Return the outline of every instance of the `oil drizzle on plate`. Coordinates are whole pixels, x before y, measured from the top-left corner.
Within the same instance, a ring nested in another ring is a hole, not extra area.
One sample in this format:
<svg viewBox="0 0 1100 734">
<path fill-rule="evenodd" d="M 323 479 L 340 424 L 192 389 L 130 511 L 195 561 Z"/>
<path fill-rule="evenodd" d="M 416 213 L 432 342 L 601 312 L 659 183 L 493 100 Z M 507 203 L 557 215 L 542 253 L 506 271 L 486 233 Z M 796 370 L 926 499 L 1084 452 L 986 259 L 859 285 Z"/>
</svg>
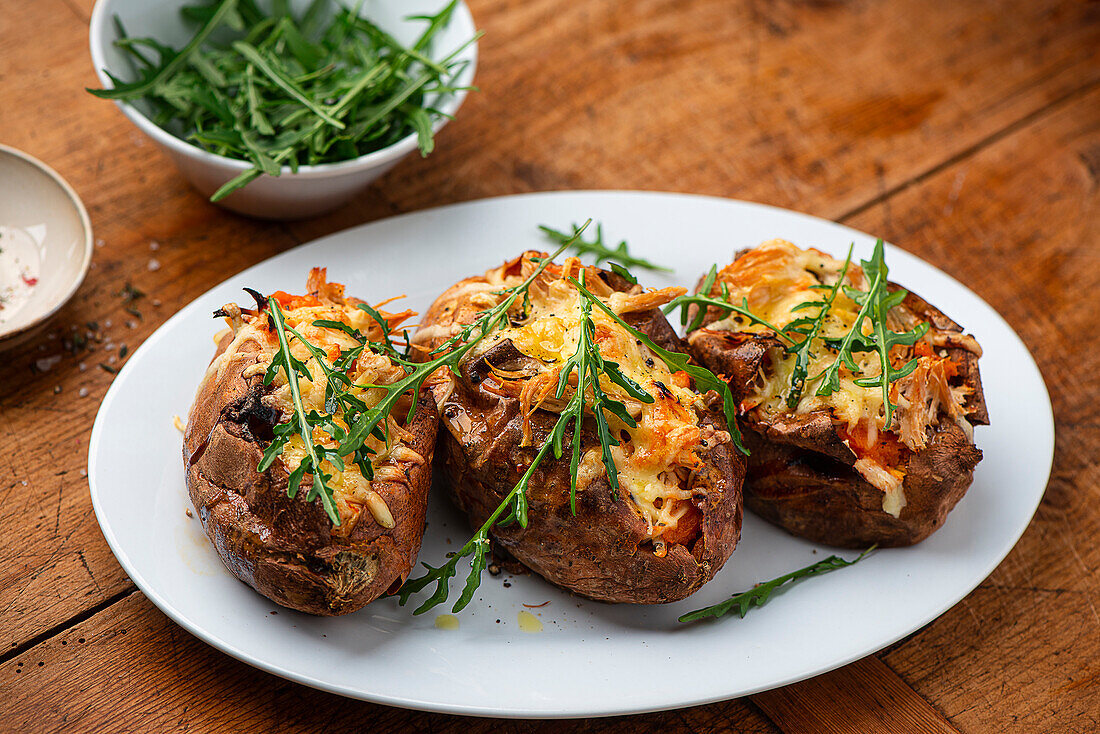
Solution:
<svg viewBox="0 0 1100 734">
<path fill-rule="evenodd" d="M 543 623 L 534 615 L 527 611 L 522 610 L 518 612 L 517 618 L 520 630 L 529 633 L 536 633 L 543 631 Z"/>
<path fill-rule="evenodd" d="M 229 573 L 219 558 L 215 549 L 203 531 L 200 523 L 195 517 L 178 523 L 174 530 L 175 534 L 176 548 L 183 563 L 195 574 L 199 576 L 215 576 L 221 573 Z"/>
<path fill-rule="evenodd" d="M 451 614 L 440 614 L 435 619 L 435 626 L 440 629 L 449 630 L 457 630 L 460 625 L 459 619 L 455 616 Z"/>
</svg>

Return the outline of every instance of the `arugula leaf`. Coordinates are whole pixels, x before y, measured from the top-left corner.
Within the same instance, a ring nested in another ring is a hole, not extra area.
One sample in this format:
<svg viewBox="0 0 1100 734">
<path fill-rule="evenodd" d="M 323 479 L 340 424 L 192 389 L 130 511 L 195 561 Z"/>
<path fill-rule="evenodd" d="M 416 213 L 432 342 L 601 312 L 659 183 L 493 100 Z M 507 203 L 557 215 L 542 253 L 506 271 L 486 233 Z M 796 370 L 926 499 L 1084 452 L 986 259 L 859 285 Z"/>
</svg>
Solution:
<svg viewBox="0 0 1100 734">
<path fill-rule="evenodd" d="M 163 65 L 149 71 L 141 80 L 128 84 L 116 85 L 111 89 L 85 89 L 90 93 L 103 99 L 133 99 L 141 97 L 151 92 L 160 84 L 164 82 L 174 74 L 206 40 L 235 8 L 237 0 L 223 0 L 206 23 L 184 48 L 172 57 L 166 60 L 162 58 Z"/>
<path fill-rule="evenodd" d="M 820 301 L 806 301 L 795 306 L 793 310 L 802 310 L 810 308 L 818 308 L 817 313 L 813 318 L 807 317 L 796 319 L 787 325 L 786 330 L 803 335 L 801 341 L 788 347 L 786 352 L 795 354 L 796 358 L 786 402 L 789 409 L 794 410 L 800 402 L 809 367 L 813 342 L 818 335 L 844 281 L 851 261 L 853 244 L 849 250 L 836 282 L 829 290 L 825 298 Z"/>
<path fill-rule="evenodd" d="M 321 419 L 314 411 L 307 416 L 302 400 L 298 381 L 300 374 L 313 381 L 305 364 L 293 356 L 290 350 L 285 321 L 281 310 L 274 297 L 268 297 L 268 307 L 279 343 L 279 349 L 265 373 L 264 384 L 269 386 L 280 368 L 284 370 L 295 411 L 288 422 L 275 428 L 275 438 L 265 451 L 257 470 L 262 472 L 271 466 L 276 456 L 280 455 L 291 435 L 296 434 L 302 437 L 307 454 L 296 469 L 291 473 L 288 484 L 288 495 L 294 498 L 306 473 L 312 473 L 312 486 L 306 498 L 310 501 L 319 496 L 326 512 L 335 526 L 339 526 L 341 521 L 335 505 L 334 492 L 327 482 L 331 477 L 322 471 L 322 458 L 327 452 L 325 448 L 313 444 L 313 428 Z"/>
<path fill-rule="evenodd" d="M 540 224 L 539 229 L 551 240 L 559 244 L 569 241 L 573 242 L 569 247 L 579 255 L 588 254 L 596 255 L 594 264 L 598 265 L 604 262 L 616 263 L 624 270 L 634 267 L 656 271 L 673 272 L 671 268 L 656 265 L 645 259 L 636 257 L 630 254 L 625 239 L 614 248 L 608 247 L 603 240 L 602 224 L 597 222 L 595 238 L 591 243 L 578 237 L 579 231 L 576 225 L 573 225 L 573 234 L 568 234 Z M 636 279 L 627 273 L 624 277 L 636 283 Z"/>
<path fill-rule="evenodd" d="M 697 311 L 690 326 L 686 325 L 689 313 L 688 304 L 684 303 L 680 306 L 681 310 L 681 326 L 686 326 L 688 332 L 694 331 L 702 326 L 708 310 L 707 304 L 696 303 Z M 712 289 L 717 277 L 717 266 L 713 264 L 697 291 L 698 295 L 709 298 Z M 721 305 L 723 319 L 733 310 Z M 675 308 L 670 303 L 664 311 L 666 315 Z"/>
<path fill-rule="evenodd" d="M 905 299 L 907 292 L 901 289 L 891 290 L 887 279 L 888 269 L 885 262 L 883 242 L 880 238 L 870 259 L 861 261 L 864 273 L 870 284 L 866 292 L 843 283 L 851 266 L 851 246 L 834 285 L 816 285 L 810 287 L 825 292 L 824 298 L 805 301 L 793 307 L 792 311 L 817 309 L 813 315 L 800 316 L 781 328 L 751 312 L 746 299 L 739 305 L 732 303 L 724 284 L 720 297 L 710 295 L 717 278 L 717 267 L 713 266 L 704 279 L 698 294 L 681 296 L 669 303 L 663 311 L 667 314 L 680 307 L 682 324 L 687 324 L 689 306 L 697 305 L 697 311 L 687 331 L 693 331 L 702 325 L 708 308 L 718 308 L 722 319 L 735 312 L 749 321 L 772 330 L 784 343 L 786 353 L 796 355 L 786 399 L 787 408 L 794 410 L 800 403 L 806 384 L 819 382 L 815 395 L 828 396 L 840 389 L 841 366 L 853 374 L 855 384 L 864 387 L 881 387 L 885 410 L 885 425 L 890 426 L 896 405 L 889 400 L 889 385 L 915 370 L 918 360 L 912 359 L 900 367 L 893 367 L 889 355 L 894 346 L 912 346 L 927 332 L 929 325 L 925 322 L 906 332 L 894 332 L 888 326 L 888 313 Z M 822 337 L 821 330 L 841 291 L 861 307 L 851 328 L 842 338 Z M 808 373 L 814 348 L 823 344 L 837 353 L 832 362 L 819 373 L 811 377 Z M 861 376 L 862 370 L 853 355 L 858 352 L 877 352 L 882 372 L 876 376 Z M 870 336 L 863 333 L 864 321 L 870 321 Z"/>
<path fill-rule="evenodd" d="M 737 407 L 727 383 L 708 369 L 690 363 L 690 357 L 686 354 L 666 350 L 655 343 L 647 335 L 631 326 L 605 304 L 574 279 L 569 279 L 584 297 L 601 310 L 657 355 L 673 372 L 680 371 L 692 376 L 697 391 L 704 394 L 712 389 L 722 398 L 724 411 L 732 441 L 736 447 L 746 455 L 750 452 L 743 446 L 736 419 Z"/>
<path fill-rule="evenodd" d="M 411 596 L 431 584 L 437 584 L 434 593 L 414 610 L 414 615 L 419 615 L 446 601 L 449 595 L 449 580 L 456 575 L 458 561 L 472 555 L 469 573 L 460 596 L 452 607 L 452 612 L 457 613 L 467 606 L 478 587 L 491 550 L 489 532 L 494 525 L 518 521 L 522 528 L 527 526 L 527 508 L 526 493 L 533 474 L 551 448 L 552 440 L 546 440 L 521 478 L 469 541 L 445 563 L 437 568 L 422 562 L 428 573 L 408 581 L 398 591 L 399 603 L 404 606 Z"/>
<path fill-rule="evenodd" d="M 296 100 L 325 122 L 339 129 L 345 129 L 344 123 L 334 118 L 305 93 L 286 73 L 277 67 L 254 47 L 243 41 L 234 41 L 232 47 L 236 51 L 292 98 Z"/>
<path fill-rule="evenodd" d="M 775 591 L 784 585 L 801 579 L 826 573 L 855 564 L 870 554 L 878 546 L 871 546 L 852 561 L 848 561 L 836 555 L 832 555 L 821 561 L 763 583 L 712 606 L 690 612 L 679 617 L 680 622 L 691 622 L 710 617 L 719 618 L 729 614 L 736 614 L 742 619 L 754 607 L 761 607 L 770 600 Z"/>
<path fill-rule="evenodd" d="M 559 398 L 563 396 L 572 374 L 576 372 L 578 385 L 550 434 L 556 459 L 563 455 L 564 432 L 569 422 L 573 423 L 572 451 L 571 460 L 570 507 L 572 515 L 576 516 L 577 469 L 579 465 L 582 428 L 586 414 L 586 395 L 590 391 L 594 397 L 590 409 L 596 424 L 602 459 L 613 497 L 617 502 L 620 488 L 617 469 L 610 449 L 620 443 L 612 434 L 604 411 L 611 413 L 628 426 L 636 427 L 637 423 L 627 411 L 623 403 L 609 397 L 600 386 L 601 373 L 622 387 L 632 397 L 645 403 L 651 403 L 655 400 L 644 388 L 621 372 L 617 363 L 605 360 L 599 350 L 595 337 L 595 326 L 591 316 L 591 302 L 583 297 L 580 302 L 581 320 L 576 351 L 561 367 L 555 397 Z M 583 287 L 584 273 L 582 269 L 580 281 L 569 279 L 573 284 Z"/>
<path fill-rule="evenodd" d="M 865 292 L 845 285 L 845 294 L 859 305 L 860 309 L 852 327 L 840 341 L 827 340 L 828 344 L 837 350 L 837 357 L 815 379 L 821 379 L 816 395 L 826 396 L 840 389 L 840 367 L 844 365 L 854 376 L 862 373 L 853 356 L 856 351 L 876 351 L 879 357 L 881 372 L 878 376 L 855 378 L 856 384 L 865 387 L 881 387 L 885 411 L 885 425 L 890 427 L 896 405 L 889 399 L 889 387 L 894 381 L 911 373 L 919 361 L 915 357 L 899 368 L 893 368 L 889 353 L 897 345 L 913 346 L 927 331 L 930 325 L 925 321 L 907 332 L 894 332 L 888 328 L 887 319 L 889 311 L 901 303 L 907 295 L 906 291 L 899 289 L 891 293 L 887 279 L 888 271 L 884 258 L 883 240 L 878 239 L 870 260 L 861 260 L 865 278 L 871 283 Z M 869 318 L 871 323 L 871 337 L 864 336 L 862 325 Z"/>
<path fill-rule="evenodd" d="M 700 307 L 692 323 L 694 328 L 688 328 L 689 332 L 701 325 L 708 307 L 715 307 L 721 310 L 723 319 L 731 313 L 736 313 L 750 321 L 772 330 L 778 338 L 791 344 L 795 343 L 781 328 L 758 316 L 748 309 L 747 300 L 743 299 L 740 305 L 734 304 L 725 298 L 716 298 L 704 295 L 694 294 L 685 294 L 674 299 L 662 309 L 666 315 L 678 308 L 682 309 L 681 313 L 682 321 L 686 322 L 689 306 L 694 304 Z"/>
</svg>

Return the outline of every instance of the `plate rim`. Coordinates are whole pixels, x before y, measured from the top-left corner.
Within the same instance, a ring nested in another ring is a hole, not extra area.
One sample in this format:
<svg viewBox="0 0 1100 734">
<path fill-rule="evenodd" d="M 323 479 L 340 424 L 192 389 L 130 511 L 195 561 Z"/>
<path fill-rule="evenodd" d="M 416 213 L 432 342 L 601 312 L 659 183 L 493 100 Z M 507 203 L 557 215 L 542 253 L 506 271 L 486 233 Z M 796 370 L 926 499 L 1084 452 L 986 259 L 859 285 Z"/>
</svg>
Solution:
<svg viewBox="0 0 1100 734">
<path fill-rule="evenodd" d="M 329 683 L 248 654 L 232 643 L 196 624 L 160 594 L 134 566 L 104 515 L 96 486 L 97 456 L 108 409 L 123 389 L 117 375 L 99 406 L 90 437 L 88 452 L 89 489 L 97 522 L 110 549 L 136 587 L 164 614 L 203 642 L 250 666 L 309 687 L 360 700 L 419 711 L 496 718 L 548 719 L 590 718 L 652 713 L 714 703 L 778 688 L 829 672 L 875 653 L 916 632 L 946 613 L 979 586 L 1003 561 L 1029 527 L 1048 487 L 1056 440 L 1053 410 L 1045 378 L 1023 339 L 994 307 L 951 275 L 908 250 L 886 242 L 888 248 L 900 250 L 983 303 L 1029 359 L 1025 367 L 1035 372 L 1043 391 L 1043 429 L 1045 463 L 1043 492 L 1039 492 L 1020 527 L 1003 536 L 1005 547 L 986 565 L 974 585 L 948 597 L 915 625 L 866 650 L 835 659 L 826 667 L 799 671 L 779 681 L 772 681 L 730 693 L 712 695 L 651 706 L 611 706 L 595 711 L 585 708 L 506 708 L 433 702 L 411 696 L 397 697 Z M 763 208 L 780 216 L 801 218 L 822 225 L 848 230 L 873 239 L 877 238 L 852 227 L 806 213 L 753 201 L 698 194 L 644 190 L 611 190 L 565 189 L 475 199 L 407 212 L 347 228 L 289 248 L 225 278 L 190 301 L 155 330 L 134 352 L 134 357 L 158 343 L 175 321 L 184 319 L 210 293 L 226 284 L 303 248 L 327 243 L 384 222 L 393 223 L 414 217 L 484 204 L 578 195 L 675 198 L 706 201 L 754 209 Z"/>
</svg>

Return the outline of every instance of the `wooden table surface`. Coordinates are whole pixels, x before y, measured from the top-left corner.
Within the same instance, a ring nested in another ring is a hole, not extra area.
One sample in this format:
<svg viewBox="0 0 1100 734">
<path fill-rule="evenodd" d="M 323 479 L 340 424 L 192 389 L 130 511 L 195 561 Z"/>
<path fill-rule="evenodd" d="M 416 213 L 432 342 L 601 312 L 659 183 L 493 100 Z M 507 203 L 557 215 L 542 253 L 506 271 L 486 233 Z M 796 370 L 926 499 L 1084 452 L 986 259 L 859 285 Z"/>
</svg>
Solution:
<svg viewBox="0 0 1100 734">
<path fill-rule="evenodd" d="M 96 82 L 86 45 L 91 0 L 0 0 L 0 140 L 47 161 L 73 185 L 88 206 L 97 241 L 92 269 L 78 293 L 38 338 L 0 358 L 0 731 L 351 731 L 664 731 L 1096 731 L 1100 723 L 1100 427 L 1100 352 L 1088 335 L 1100 311 L 1100 4 L 1093 2 L 870 0 L 655 0 L 566 2 L 562 0 L 470 0 L 483 39 L 475 92 L 426 160 L 411 156 L 355 202 L 326 217 L 286 224 L 251 221 L 215 208 L 187 187 L 168 160 L 111 105 L 82 91 Z M 1018 546 L 979 588 L 933 623 L 872 657 L 822 677 L 746 699 L 645 716 L 566 722 L 496 722 L 411 712 L 341 699 L 256 671 L 203 644 L 166 618 L 136 589 L 110 553 L 93 516 L 85 472 L 91 423 L 113 376 L 97 366 L 109 357 L 104 342 L 135 348 L 175 311 L 234 272 L 317 236 L 390 215 L 457 201 L 528 191 L 584 188 L 673 190 L 753 200 L 804 211 L 882 236 L 956 276 L 1001 312 L 1032 350 L 1050 389 L 1058 429 L 1053 474 L 1040 508 Z M 72 355 L 63 342 L 96 321 L 105 341 Z M 128 282 L 146 293 L 135 317 L 119 294 Z M 57 355 L 61 359 L 43 373 L 35 363 Z"/>
</svg>

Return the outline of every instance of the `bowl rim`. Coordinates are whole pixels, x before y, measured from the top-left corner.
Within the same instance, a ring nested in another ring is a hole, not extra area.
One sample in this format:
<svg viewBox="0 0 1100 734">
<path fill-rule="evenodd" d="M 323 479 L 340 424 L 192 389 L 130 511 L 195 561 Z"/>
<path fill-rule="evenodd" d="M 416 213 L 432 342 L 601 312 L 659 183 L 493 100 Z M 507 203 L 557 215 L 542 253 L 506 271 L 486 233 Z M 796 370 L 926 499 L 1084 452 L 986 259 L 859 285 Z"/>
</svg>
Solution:
<svg viewBox="0 0 1100 734">
<path fill-rule="evenodd" d="M 139 129 L 156 142 L 173 152 L 207 164 L 241 172 L 252 168 L 251 162 L 213 153 L 180 138 L 154 123 L 137 108 L 123 100 L 113 100 L 119 108 Z M 280 175 L 292 175 L 302 178 L 319 178 L 373 168 L 400 159 L 417 147 L 417 136 L 414 132 L 386 147 L 349 160 L 315 165 L 300 165 L 295 172 L 287 165 L 280 166 Z M 107 9 L 110 0 L 96 0 L 89 22 L 89 48 L 95 72 L 102 86 L 108 89 L 114 86 L 106 71 L 105 50 L 110 43 L 107 36 L 110 25 Z M 469 61 L 467 69 L 462 72 L 472 82 L 476 73 L 478 57 L 478 40 L 473 40 L 459 58 Z M 453 116 L 465 100 L 468 90 L 462 89 L 447 97 L 440 109 L 445 115 Z M 465 0 L 459 0 L 455 10 L 456 18 L 461 16 L 476 33 L 476 24 Z M 450 119 L 443 115 L 433 125 L 433 134 L 438 132 Z"/>
<path fill-rule="evenodd" d="M 21 335 L 25 335 L 50 319 L 72 298 L 83 282 L 90 268 L 93 251 L 93 233 L 90 219 L 85 206 L 73 187 L 53 168 L 31 155 L 8 145 L 0 144 L 0 155 L 9 155 L 25 162 L 38 169 L 54 182 L 65 194 L 69 202 L 78 214 L 84 234 L 84 242 L 83 255 L 78 273 L 68 289 L 51 305 L 32 320 L 21 327 L 10 329 L 0 328 L 0 345 Z"/>
</svg>

